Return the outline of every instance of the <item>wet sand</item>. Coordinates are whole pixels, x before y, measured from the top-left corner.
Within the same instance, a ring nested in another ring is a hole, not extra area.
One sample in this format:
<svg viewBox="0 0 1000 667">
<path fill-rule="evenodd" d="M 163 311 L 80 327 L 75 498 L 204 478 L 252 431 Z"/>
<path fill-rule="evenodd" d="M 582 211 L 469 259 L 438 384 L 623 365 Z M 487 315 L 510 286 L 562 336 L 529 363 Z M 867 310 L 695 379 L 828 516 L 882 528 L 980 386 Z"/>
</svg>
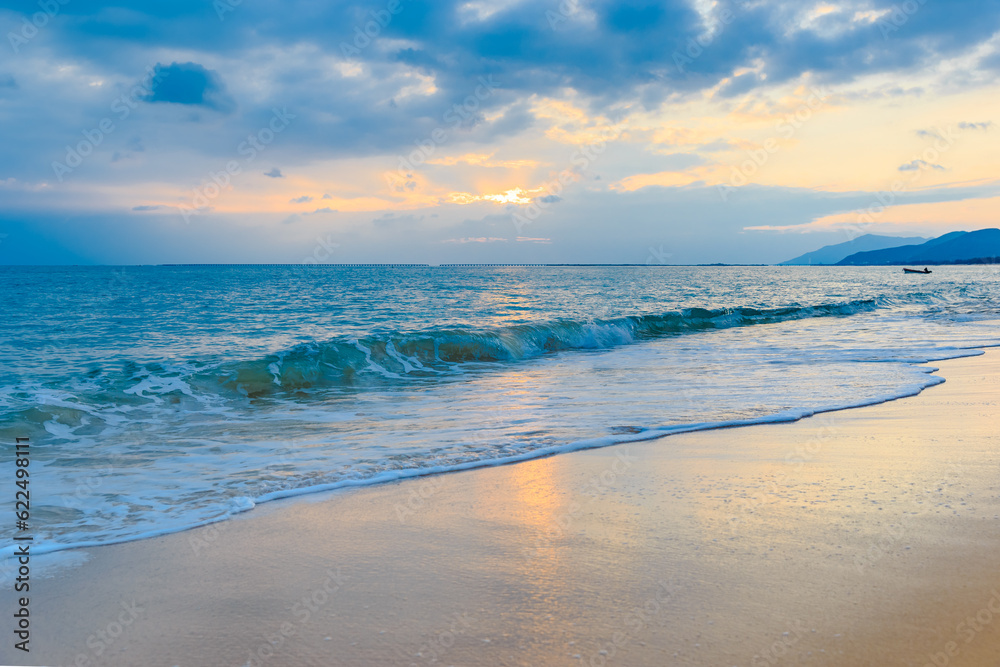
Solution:
<svg viewBox="0 0 1000 667">
<path fill-rule="evenodd" d="M 724 429 L 271 504 L 229 522 L 156 539 L 87 550 L 88 562 L 32 583 L 32 648 L 29 661 L 6 640 L 0 648 L 0 663 L 98 665 L 667 665 L 1000 665 L 1000 350 L 982 356 L 933 364 L 948 381 L 913 398 L 815 417 L 791 424 Z"/>
</svg>

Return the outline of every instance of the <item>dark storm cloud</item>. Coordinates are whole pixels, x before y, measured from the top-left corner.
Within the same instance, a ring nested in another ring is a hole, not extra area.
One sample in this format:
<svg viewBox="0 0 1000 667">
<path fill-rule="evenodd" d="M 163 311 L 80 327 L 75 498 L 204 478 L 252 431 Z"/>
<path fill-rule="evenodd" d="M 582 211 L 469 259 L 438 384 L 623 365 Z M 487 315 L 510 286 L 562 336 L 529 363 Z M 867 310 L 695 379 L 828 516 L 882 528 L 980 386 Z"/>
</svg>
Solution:
<svg viewBox="0 0 1000 667">
<path fill-rule="evenodd" d="M 232 107 L 232 102 L 225 93 L 221 80 L 217 73 L 206 69 L 201 65 L 193 62 L 181 63 L 174 62 L 169 65 L 157 64 L 154 68 L 150 90 L 140 99 L 152 103 L 172 103 L 184 105 L 201 106 L 218 110 L 227 110 Z"/>
</svg>

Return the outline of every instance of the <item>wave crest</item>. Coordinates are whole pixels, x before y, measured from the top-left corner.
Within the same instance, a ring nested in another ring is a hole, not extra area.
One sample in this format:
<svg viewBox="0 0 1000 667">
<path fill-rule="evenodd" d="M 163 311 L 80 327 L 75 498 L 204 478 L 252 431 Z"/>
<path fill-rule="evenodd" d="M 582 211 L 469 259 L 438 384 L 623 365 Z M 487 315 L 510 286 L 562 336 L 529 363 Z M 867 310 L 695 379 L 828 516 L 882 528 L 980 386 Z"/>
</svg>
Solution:
<svg viewBox="0 0 1000 667">
<path fill-rule="evenodd" d="M 584 322 L 565 320 L 478 330 L 446 329 L 365 337 L 360 339 L 338 339 L 301 345 L 265 358 L 228 364 L 216 370 L 215 379 L 230 390 L 252 397 L 274 393 L 424 379 L 462 373 L 469 364 L 513 362 L 559 351 L 607 349 L 640 341 L 715 329 L 721 329 L 817 317 L 841 317 L 876 309 L 877 299 L 840 303 L 767 309 L 744 307 L 721 309 L 692 308 L 658 315 L 642 315 Z"/>
</svg>

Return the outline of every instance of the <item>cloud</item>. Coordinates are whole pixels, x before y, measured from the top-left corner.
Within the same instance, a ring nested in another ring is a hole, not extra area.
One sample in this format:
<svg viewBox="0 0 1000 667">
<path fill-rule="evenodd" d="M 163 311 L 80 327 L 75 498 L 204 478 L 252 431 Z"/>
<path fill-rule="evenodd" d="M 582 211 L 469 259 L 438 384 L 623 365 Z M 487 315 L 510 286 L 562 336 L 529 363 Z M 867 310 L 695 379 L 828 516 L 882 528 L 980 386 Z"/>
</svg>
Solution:
<svg viewBox="0 0 1000 667">
<path fill-rule="evenodd" d="M 144 98 L 153 109 L 136 109 L 119 125 L 147 139 L 148 154 L 130 162 L 133 177 L 187 186 L 193 163 L 204 174 L 233 159 L 238 140 L 266 129 L 273 107 L 286 107 L 297 118 L 267 149 L 269 162 L 290 168 L 312 162 L 367 157 L 389 160 L 388 169 L 443 127 L 449 145 L 432 156 L 499 154 L 508 169 L 517 161 L 550 164 L 552 156 L 509 148 L 545 122 L 534 112 L 538 98 L 572 99 L 586 114 L 620 118 L 711 95 L 721 104 L 725 94 L 757 95 L 800 77 L 824 86 L 890 72 L 904 88 L 933 83 L 919 78 L 953 56 L 983 51 L 990 36 L 1000 29 L 1000 0 L 924 3 L 896 30 L 881 34 L 890 0 L 847 3 L 868 17 L 857 21 L 849 10 L 803 20 L 812 9 L 791 1 L 702 3 L 689 0 L 593 0 L 552 5 L 560 20 L 550 25 L 545 7 L 523 2 L 470 3 L 465 0 L 405 0 L 401 10 L 359 54 L 345 58 L 339 45 L 355 39 L 354 27 L 371 20 L 371 7 L 346 0 L 292 0 L 285 6 L 243 2 L 220 23 L 204 2 L 153 3 L 121 0 L 112 9 L 77 0 L 62 7 L 65 19 L 46 26 L 46 51 L 39 61 L 19 57 L 2 65 L 24 90 L 14 96 L 1 87 L 6 126 L 23 136 L 5 147 L 5 160 L 19 177 L 51 178 L 53 160 L 65 161 L 65 146 L 77 144 L 81 132 L 106 115 L 112 101 L 142 82 L 148 65 L 163 77 Z M 103 182 L 123 178 L 124 172 L 103 169 L 110 160 L 95 155 L 70 178 Z M 72 63 L 71 84 L 38 75 L 57 63 Z M 398 182 L 398 195 L 418 192 L 423 184 L 418 177 Z M 99 148 L 125 155 L 118 129 Z M 729 10 L 733 20 L 713 26 L 711 17 Z M 499 84 L 486 95 L 479 77 Z M 224 129 L 211 111 L 228 112 Z M 604 180 L 617 181 L 627 174 L 605 173 Z"/>
<path fill-rule="evenodd" d="M 313 201 L 313 196 L 304 195 L 299 197 L 291 199 L 289 203 L 296 204 L 307 203 Z"/>
<path fill-rule="evenodd" d="M 230 111 L 234 105 L 233 101 L 225 92 L 224 87 L 218 74 L 194 62 L 181 63 L 173 62 L 168 66 L 158 63 L 154 68 L 151 89 L 142 99 L 150 103 L 170 103 L 193 106 L 200 106 L 224 112 Z"/>
<path fill-rule="evenodd" d="M 980 68 L 990 71 L 1000 70 L 1000 50 L 995 50 L 995 51 L 981 60 L 979 64 Z"/>
<path fill-rule="evenodd" d="M 943 165 L 929 163 L 921 159 L 916 159 L 901 166 L 897 169 L 902 172 L 912 171 L 916 171 L 928 168 L 941 171 L 947 170 Z"/>
<path fill-rule="evenodd" d="M 607 152 L 524 236 L 552 238 L 553 246 L 522 244 L 525 256 L 564 245 L 600 255 L 607 245 L 607 221 L 620 218 L 622 203 L 648 202 L 648 226 L 621 248 L 645 248 L 669 228 L 670 204 L 700 190 L 696 160 L 718 166 L 754 134 L 731 109 L 768 108 L 800 85 L 834 89 L 839 107 L 858 120 L 856 128 L 834 123 L 794 138 L 813 160 L 816 135 L 862 136 L 875 104 L 896 105 L 902 118 L 916 89 L 941 102 L 943 117 L 967 117 L 989 108 L 987 67 L 1000 66 L 992 41 L 1000 28 L 1000 0 L 961 0 L 913 5 L 892 0 L 851 0 L 817 5 L 786 0 L 591 0 L 534 4 L 520 0 L 403 0 L 402 8 L 359 53 L 345 58 L 341 49 L 384 3 L 349 0 L 292 0 L 282 5 L 243 2 L 220 23 L 205 0 L 170 3 L 118 0 L 112 6 L 73 0 L 20 57 L 4 59 L 0 80 L 6 144 L 0 178 L 52 189 L 31 199 L 23 189 L 3 188 L 0 209 L 27 215 L 51 210 L 128 213 L 134 201 L 181 203 L 234 159 L 245 167 L 206 218 L 221 219 L 243 195 L 260 197 L 271 218 L 258 224 L 291 233 L 278 223 L 299 207 L 303 244 L 329 216 L 309 216 L 296 190 L 338 190 L 325 196 L 342 209 L 367 207 L 363 221 L 342 210 L 336 218 L 373 234 L 380 204 L 400 210 L 411 205 L 442 220 L 390 224 L 413 232 L 398 252 L 416 252 L 420 235 L 437 251 L 499 253 L 518 244 L 454 241 L 512 236 L 509 216 L 494 228 L 457 229 L 455 220 L 505 210 L 505 204 L 544 197 L 549 191 L 529 191 L 569 160 L 569 145 L 553 146 L 546 133 L 554 123 L 573 136 L 600 122 L 629 121 L 635 135 L 609 144 Z M 776 213 L 762 206 L 748 224 L 805 225 L 813 212 L 790 193 L 771 194 Z M 729 207 L 725 216 L 704 202 L 684 209 L 687 223 L 710 244 L 742 211 Z M 86 139 L 106 116 L 115 126 L 62 184 L 51 166 Z M 427 143 L 439 128 L 447 139 L 393 191 L 380 176 Z M 237 147 L 247 138 L 268 132 L 275 107 L 296 116 L 250 163 Z M 699 135 L 681 147 L 643 140 L 644 127 L 689 124 Z M 958 180 L 975 179 L 988 159 L 965 158 L 948 161 Z M 143 82 L 148 66 L 161 77 L 137 107 L 119 103 Z M 580 120 L 547 118 L 538 109 L 550 100 L 579 110 Z M 781 174 L 795 147 L 788 145 L 788 155 L 761 170 L 767 183 L 798 182 Z M 689 162 L 659 164 L 651 156 L 663 150 L 687 151 Z M 984 141 L 994 138 L 988 122 L 966 122 L 964 128 Z M 891 155 L 892 132 L 878 133 L 888 143 L 851 152 Z M 618 153 L 626 143 L 638 152 L 652 144 L 647 156 L 625 161 Z M 578 235 L 556 228 L 573 213 L 584 230 Z M 267 197 L 252 189 L 261 172 L 269 176 Z M 911 161 L 902 170 L 942 170 L 942 166 Z M 160 250 L 136 237 L 136 257 Z M 609 188 L 634 181 L 636 192 L 608 194 Z M 447 203 L 450 192 L 464 193 L 461 207 Z M 221 257 L 233 247 L 223 238 L 215 248 Z M 380 237 L 371 256 L 389 247 Z M 260 253 L 272 251 L 262 232 Z M 590 210 L 581 203 L 616 203 Z M 284 164 L 291 177 L 266 164 Z M 733 20 L 716 22 L 727 9 Z M 862 187 L 860 178 L 840 187 Z"/>
<path fill-rule="evenodd" d="M 985 122 L 959 122 L 959 128 L 963 129 L 989 131 L 995 124 L 991 121 L 987 121 Z"/>
<path fill-rule="evenodd" d="M 556 195 L 548 195 L 535 199 L 538 201 L 544 203 L 556 203 L 562 201 L 562 198 Z"/>
<path fill-rule="evenodd" d="M 486 154 L 470 154 L 458 156 L 452 156 L 427 160 L 427 164 L 447 166 L 454 166 L 460 164 L 468 164 L 473 166 L 492 167 L 511 168 L 534 167 L 538 166 L 538 162 L 534 160 L 521 159 L 517 160 L 493 160 L 494 153 Z"/>
<path fill-rule="evenodd" d="M 841 82 L 879 73 L 913 71 L 974 49 L 1000 29 L 999 0 L 958 0 L 946 3 L 920 3 L 914 12 L 895 16 L 888 0 L 851 6 L 817 16 L 791 0 L 751 3 L 719 0 L 712 15 L 728 12 L 725 24 L 697 11 L 702 4 L 684 0 L 602 0 L 552 6 L 558 20 L 548 21 L 545 10 L 519 2 L 493 4 L 471 19 L 467 0 L 406 0 L 401 11 L 356 55 L 345 61 L 340 45 L 356 38 L 352 28 L 370 20 L 367 7 L 350 2 L 293 0 L 292 5 L 244 4 L 225 18 L 225 30 L 205 19 L 204 3 L 183 2 L 161 7 L 136 0 L 121 0 L 113 13 L 84 3 L 63 9 L 76 20 L 50 26 L 62 57 L 85 54 L 93 61 L 120 68 L 121 53 L 186 52 L 214 68 L 191 62 L 163 66 L 183 82 L 153 94 L 154 100 L 221 108 L 211 95 L 221 92 L 220 71 L 229 82 L 244 82 L 240 103 L 266 105 L 280 103 L 302 110 L 303 137 L 299 147 L 313 154 L 344 147 L 365 154 L 402 149 L 444 123 L 441 115 L 475 94 L 479 76 L 493 76 L 501 85 L 463 120 L 462 128 L 476 129 L 468 138 L 481 141 L 518 132 L 533 122 L 531 112 L 517 104 L 532 95 L 561 95 L 570 89 L 584 96 L 595 109 L 637 104 L 648 107 L 678 96 L 707 91 L 725 81 L 721 95 L 745 94 L 809 74 L 818 81 Z M 416 87 L 418 74 L 434 84 Z"/>
<path fill-rule="evenodd" d="M 343 244 L 360 261 L 448 263 L 452 262 L 573 263 L 646 263 L 650 248 L 668 247 L 676 264 L 779 262 L 821 246 L 848 240 L 851 229 L 857 229 L 858 210 L 871 206 L 885 195 L 874 191 L 828 192 L 813 189 L 748 185 L 734 190 L 725 202 L 715 187 L 649 187 L 633 192 L 579 191 L 518 231 L 509 213 L 488 202 L 468 207 L 440 207 L 433 223 L 414 218 L 401 225 L 375 226 L 369 213 L 338 213 L 338 228 L 344 231 Z M 103 211 L 67 216 L 62 209 L 47 214 L 3 207 L 0 211 L 0 230 L 10 235 L 0 247 L 0 261 L 14 263 L 55 263 L 160 264 L 165 263 L 296 262 L 315 245 L 317 236 L 331 231 L 324 216 L 204 211 L 197 224 L 184 226 L 179 214 L 147 215 L 138 226 L 133 212 Z M 898 194 L 896 205 L 953 201 L 959 209 L 967 198 L 1000 197 L 1000 182 L 988 185 L 925 189 Z M 743 231 L 745 226 L 762 224 L 797 231 L 813 230 L 813 234 Z M 811 224 L 834 215 L 844 217 L 846 230 Z M 924 230 L 911 227 L 897 230 L 908 235 Z M 552 240 L 515 242 L 515 232 L 523 238 Z M 47 190 L 45 198 L 59 194 Z"/>
<path fill-rule="evenodd" d="M 732 78 L 724 85 L 719 89 L 719 94 L 724 97 L 734 97 L 740 95 L 744 95 L 760 85 L 762 81 L 756 72 L 750 72 Z"/>
<path fill-rule="evenodd" d="M 141 206 L 136 206 L 131 209 L 134 211 L 152 211 L 161 209 L 166 207 L 160 205 L 139 205 Z"/>
<path fill-rule="evenodd" d="M 509 239 L 497 237 L 479 237 L 475 238 L 455 238 L 442 240 L 441 243 L 451 244 L 452 243 L 462 244 L 473 243 L 488 243 L 507 242 Z"/>
</svg>

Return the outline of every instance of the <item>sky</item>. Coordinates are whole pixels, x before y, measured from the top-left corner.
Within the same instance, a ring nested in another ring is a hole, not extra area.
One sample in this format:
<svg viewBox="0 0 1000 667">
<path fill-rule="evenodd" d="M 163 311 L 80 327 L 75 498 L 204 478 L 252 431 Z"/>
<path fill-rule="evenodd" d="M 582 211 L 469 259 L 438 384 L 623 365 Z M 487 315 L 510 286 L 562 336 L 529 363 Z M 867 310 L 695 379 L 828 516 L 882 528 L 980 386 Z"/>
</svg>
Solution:
<svg viewBox="0 0 1000 667">
<path fill-rule="evenodd" d="M 937 0 L 813 2 L 806 0 L 492 0 L 402 0 L 340 1 L 180 0 L 171 3 L 40 0 L 0 5 L 0 264 L 315 263 L 379 262 L 772 263 L 868 233 L 927 237 L 1000 225 L 1000 117 L 1000 0 Z"/>
</svg>

